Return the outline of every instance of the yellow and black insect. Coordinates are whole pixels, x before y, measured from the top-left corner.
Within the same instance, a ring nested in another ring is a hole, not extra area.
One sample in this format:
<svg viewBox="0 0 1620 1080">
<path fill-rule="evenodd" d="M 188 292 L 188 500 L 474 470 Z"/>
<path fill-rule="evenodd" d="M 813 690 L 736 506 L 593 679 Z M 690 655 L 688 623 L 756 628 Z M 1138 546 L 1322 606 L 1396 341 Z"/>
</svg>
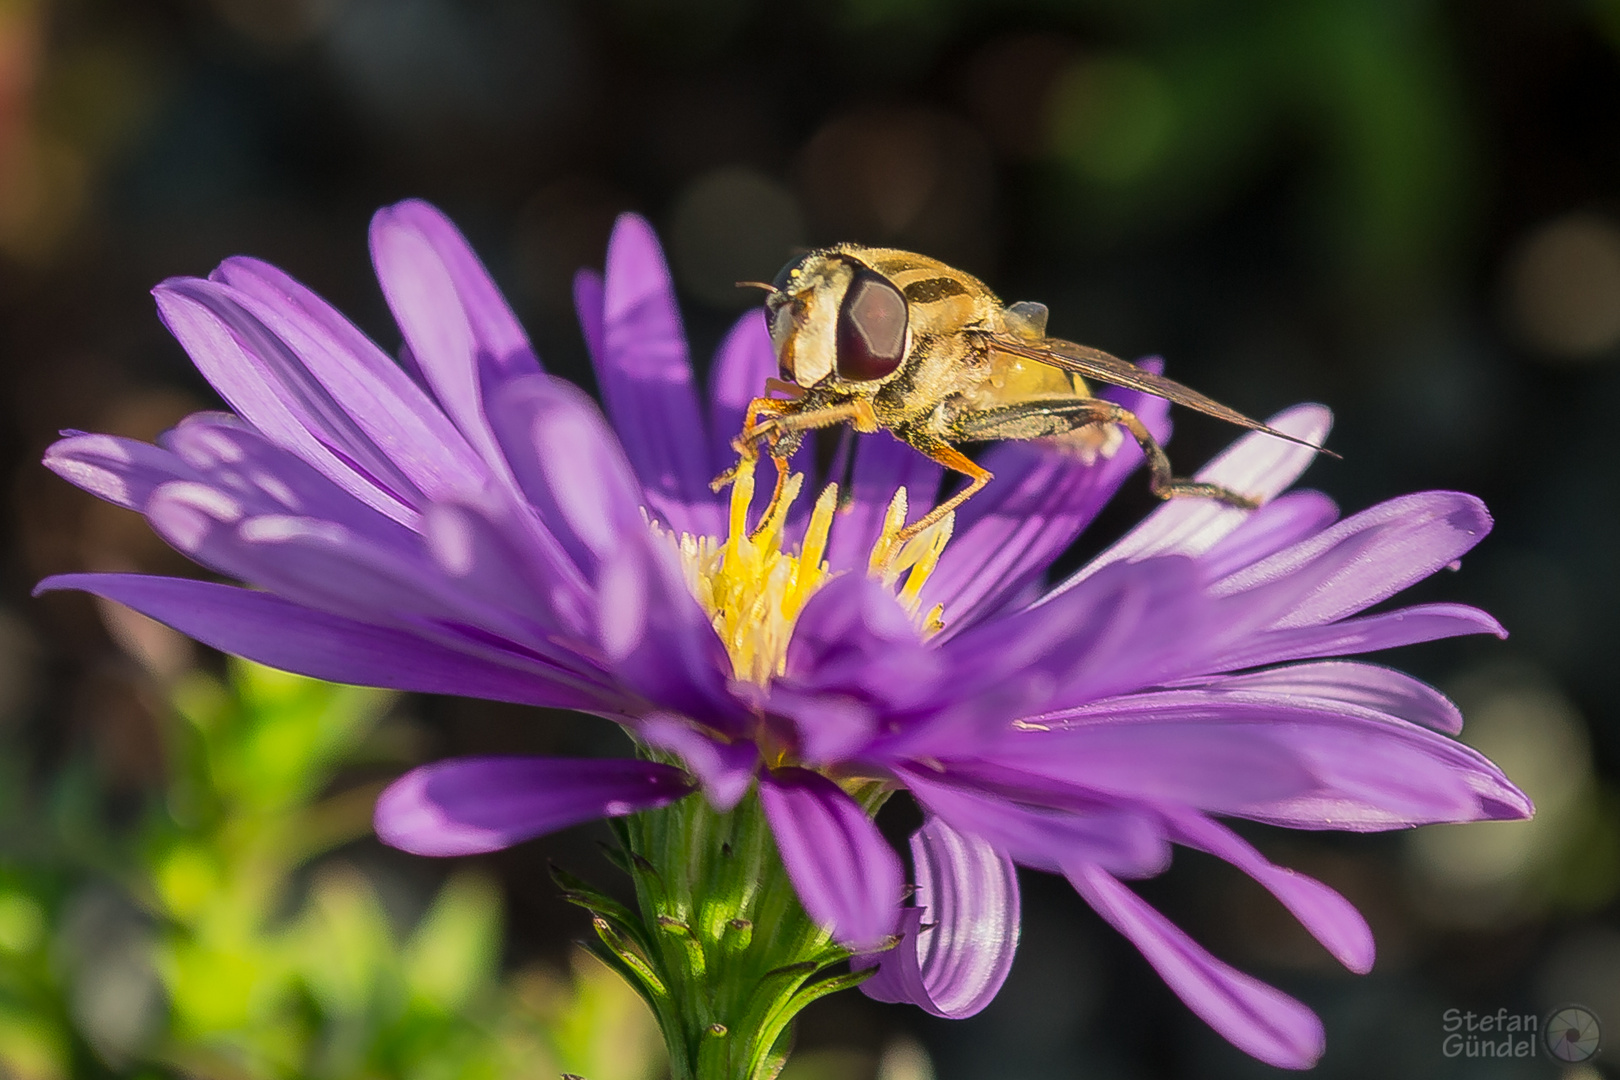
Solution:
<svg viewBox="0 0 1620 1080">
<path fill-rule="evenodd" d="M 1189 388 L 1099 350 L 1046 336 L 1047 308 L 1039 303 L 1003 304 L 980 280 L 931 258 L 895 249 L 840 245 L 808 253 L 786 266 L 767 288 L 766 312 L 782 378 L 768 380 L 767 389 L 785 396 L 755 398 L 749 405 L 743 430 L 733 445 L 744 458 L 756 457 L 763 442 L 778 467 L 777 498 L 783 490 L 788 460 L 810 430 L 848 423 L 858 432 L 886 431 L 941 464 L 970 478 L 965 487 L 905 530 L 901 538 L 922 532 L 983 488 L 994 476 L 956 449 L 958 444 L 992 440 L 1050 438 L 1088 459 L 1111 452 L 1124 428 L 1141 446 L 1150 469 L 1149 487 L 1159 497 L 1208 497 L 1245 509 L 1258 505 L 1251 497 L 1214 485 L 1175 477 L 1163 450 L 1134 413 L 1091 394 L 1085 379 L 1143 391 L 1235 424 L 1320 449 L 1243 415 Z M 715 480 L 716 490 L 731 481 L 734 469 Z"/>
</svg>

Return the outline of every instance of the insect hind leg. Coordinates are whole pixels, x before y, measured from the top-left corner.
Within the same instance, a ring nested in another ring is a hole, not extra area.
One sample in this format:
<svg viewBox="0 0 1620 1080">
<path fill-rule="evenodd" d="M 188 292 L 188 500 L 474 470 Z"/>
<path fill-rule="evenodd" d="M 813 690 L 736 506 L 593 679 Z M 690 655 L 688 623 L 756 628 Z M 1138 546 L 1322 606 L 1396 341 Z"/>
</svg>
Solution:
<svg viewBox="0 0 1620 1080">
<path fill-rule="evenodd" d="M 1040 399 L 978 411 L 956 419 L 956 433 L 965 440 L 1027 439 L 1064 434 L 1091 425 L 1114 423 L 1125 429 L 1141 447 L 1149 469 L 1149 491 L 1161 498 L 1209 498 L 1240 509 L 1256 509 L 1260 501 L 1219 485 L 1176 477 L 1163 447 L 1135 414 L 1115 403 L 1100 398 L 1076 397 Z"/>
</svg>

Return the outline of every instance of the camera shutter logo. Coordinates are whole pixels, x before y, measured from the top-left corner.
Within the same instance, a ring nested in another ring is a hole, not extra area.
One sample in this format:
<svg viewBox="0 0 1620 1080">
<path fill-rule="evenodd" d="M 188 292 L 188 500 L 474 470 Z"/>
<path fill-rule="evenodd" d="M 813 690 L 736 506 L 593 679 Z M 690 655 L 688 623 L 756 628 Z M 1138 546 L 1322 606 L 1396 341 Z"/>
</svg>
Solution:
<svg viewBox="0 0 1620 1080">
<path fill-rule="evenodd" d="M 1544 1043 L 1550 1055 L 1558 1061 L 1574 1064 L 1584 1063 L 1595 1057 L 1600 1048 L 1601 1030 L 1597 1018 L 1584 1007 L 1570 1005 L 1559 1009 L 1550 1014 L 1543 1028 Z"/>
</svg>

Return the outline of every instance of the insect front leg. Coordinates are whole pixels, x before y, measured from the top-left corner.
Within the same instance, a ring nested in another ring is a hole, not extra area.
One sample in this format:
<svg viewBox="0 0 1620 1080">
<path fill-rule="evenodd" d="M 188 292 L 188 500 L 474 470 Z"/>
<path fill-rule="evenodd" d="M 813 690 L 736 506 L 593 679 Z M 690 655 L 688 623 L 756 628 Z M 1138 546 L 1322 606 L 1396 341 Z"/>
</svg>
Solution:
<svg viewBox="0 0 1620 1080">
<path fill-rule="evenodd" d="M 805 408 L 801 402 L 757 397 L 748 406 L 743 432 L 732 442 L 742 460 L 710 483 L 712 490 L 719 491 L 734 480 L 743 461 L 757 458 L 759 441 L 766 441 L 777 472 L 776 484 L 770 501 L 760 521 L 768 521 L 776 509 L 785 489 L 790 470 L 788 460 L 799 446 L 806 432 L 847 422 L 862 432 L 876 431 L 878 424 L 871 403 L 863 398 L 822 407 Z M 760 415 L 768 416 L 764 423 L 754 424 L 754 418 Z"/>
<path fill-rule="evenodd" d="M 739 462 L 711 481 L 711 490 L 719 492 L 733 482 L 743 461 L 752 460 L 758 457 L 758 443 L 762 440 L 767 440 L 774 446 L 780 436 L 775 435 L 776 418 L 799 407 L 796 401 L 762 397 L 751 400 L 745 412 L 745 418 L 742 431 L 732 442 L 732 447 L 739 455 Z M 756 419 L 762 415 L 768 418 L 762 423 L 756 424 Z M 779 481 L 778 495 L 782 486 Z"/>
<path fill-rule="evenodd" d="M 1037 399 L 958 415 L 952 423 L 952 433 L 964 441 L 1038 438 L 1063 434 L 1089 425 L 1111 423 L 1121 425 L 1140 445 L 1149 466 L 1149 491 L 1163 499 L 1194 497 L 1213 499 L 1240 509 L 1255 509 L 1260 505 L 1256 499 L 1215 484 L 1175 477 L 1163 448 L 1134 413 L 1105 399 L 1075 397 Z"/>
</svg>

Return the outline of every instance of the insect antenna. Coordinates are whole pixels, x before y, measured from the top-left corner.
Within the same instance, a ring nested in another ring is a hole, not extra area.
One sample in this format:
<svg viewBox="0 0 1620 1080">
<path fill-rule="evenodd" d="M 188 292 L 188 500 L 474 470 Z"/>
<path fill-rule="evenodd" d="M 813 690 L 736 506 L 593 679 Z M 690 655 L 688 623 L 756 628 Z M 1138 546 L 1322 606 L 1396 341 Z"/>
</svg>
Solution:
<svg viewBox="0 0 1620 1080">
<path fill-rule="evenodd" d="M 736 288 L 755 288 L 763 290 L 769 294 L 773 294 L 780 291 L 776 286 L 767 283 L 755 281 L 739 281 L 734 283 Z"/>
</svg>

